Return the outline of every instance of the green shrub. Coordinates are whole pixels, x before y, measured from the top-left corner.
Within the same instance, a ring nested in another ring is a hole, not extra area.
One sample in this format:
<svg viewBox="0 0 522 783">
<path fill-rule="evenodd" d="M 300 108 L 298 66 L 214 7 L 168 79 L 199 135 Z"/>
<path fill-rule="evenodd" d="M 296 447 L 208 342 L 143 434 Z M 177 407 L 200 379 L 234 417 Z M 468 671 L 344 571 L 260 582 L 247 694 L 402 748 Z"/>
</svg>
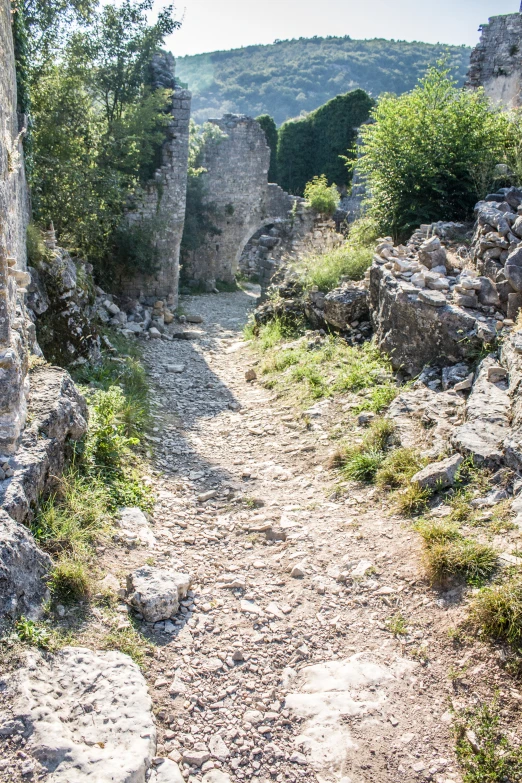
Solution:
<svg viewBox="0 0 522 783">
<path fill-rule="evenodd" d="M 43 239 L 42 232 L 36 224 L 31 222 L 27 227 L 26 239 L 27 245 L 27 257 L 28 265 L 38 268 L 38 267 L 49 255 Z"/>
<path fill-rule="evenodd" d="M 51 646 L 51 631 L 43 625 L 36 623 L 32 620 L 22 616 L 15 626 L 18 637 L 21 641 L 33 646 L 46 650 Z"/>
<path fill-rule="evenodd" d="M 390 94 L 382 96 L 372 113 L 374 122 L 361 127 L 362 149 L 357 168 L 366 180 L 369 193 L 369 217 L 379 225 L 382 231 L 400 238 L 407 236 L 421 223 L 469 218 L 478 197 L 482 197 L 491 180 L 495 164 L 503 161 L 514 142 L 510 137 L 510 120 L 507 114 L 491 108 L 484 92 L 458 89 L 444 66 L 432 67 L 412 92 L 399 96 Z"/>
<path fill-rule="evenodd" d="M 333 215 L 340 203 L 340 197 L 336 184 L 328 186 L 328 181 L 325 175 L 321 175 L 315 177 L 305 185 L 304 194 L 309 206 L 314 210 L 322 215 L 329 216 Z"/>
</svg>

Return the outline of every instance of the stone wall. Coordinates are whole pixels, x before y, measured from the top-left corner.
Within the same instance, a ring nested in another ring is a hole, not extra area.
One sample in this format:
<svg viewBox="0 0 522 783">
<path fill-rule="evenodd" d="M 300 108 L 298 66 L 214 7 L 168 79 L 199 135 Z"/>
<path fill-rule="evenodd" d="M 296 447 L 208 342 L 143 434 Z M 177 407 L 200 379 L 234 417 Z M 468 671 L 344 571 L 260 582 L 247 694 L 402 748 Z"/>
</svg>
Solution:
<svg viewBox="0 0 522 783">
<path fill-rule="evenodd" d="M 204 148 L 201 166 L 205 169 L 202 178 L 204 204 L 212 215 L 212 221 L 218 232 L 197 250 L 188 252 L 184 260 L 183 278 L 189 283 L 204 282 L 212 286 L 216 281 L 233 282 L 240 258 L 247 242 L 261 229 L 289 216 L 296 198 L 287 194 L 277 185 L 268 183 L 270 152 L 264 132 L 255 120 L 241 115 L 226 115 L 221 119 L 210 120 L 224 133 L 221 138 L 212 138 Z"/>
<path fill-rule="evenodd" d="M 472 52 L 470 68 L 468 75 L 468 85 L 474 88 L 483 87 L 490 98 L 496 103 L 512 108 L 522 105 L 522 13 L 514 13 L 490 18 L 488 23 L 480 26 L 481 38 L 479 43 Z"/>
<path fill-rule="evenodd" d="M 152 275 L 135 275 L 131 280 L 123 280 L 121 286 L 121 294 L 136 299 L 144 297 L 165 300 L 172 306 L 177 306 L 179 271 L 179 260 L 185 217 L 188 160 L 191 93 L 185 90 L 176 89 L 173 96 L 172 107 L 172 120 L 168 127 L 168 139 L 162 149 L 162 164 L 128 216 L 131 224 L 146 219 L 158 219 L 158 235 L 156 240 L 159 251 L 158 271 Z"/>
<path fill-rule="evenodd" d="M 25 237 L 29 211 L 28 197 L 25 179 L 22 144 L 21 122 L 17 113 L 16 84 L 12 33 L 11 28 L 11 7 L 8 0 L 0 0 L 0 455 L 12 455 L 25 422 L 26 410 L 26 376 L 27 372 L 26 335 L 26 324 L 23 311 L 23 303 L 19 294 L 27 282 Z"/>
</svg>

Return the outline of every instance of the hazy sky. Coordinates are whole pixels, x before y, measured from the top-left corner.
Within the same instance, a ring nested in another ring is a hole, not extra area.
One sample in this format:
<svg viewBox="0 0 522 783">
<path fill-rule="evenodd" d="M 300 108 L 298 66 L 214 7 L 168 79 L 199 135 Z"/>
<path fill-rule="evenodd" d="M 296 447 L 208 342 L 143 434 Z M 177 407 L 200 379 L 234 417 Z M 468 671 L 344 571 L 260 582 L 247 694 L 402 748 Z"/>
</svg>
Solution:
<svg viewBox="0 0 522 783">
<path fill-rule="evenodd" d="M 514 12 L 520 9 L 520 0 L 280 0 L 175 0 L 178 18 L 184 17 L 183 27 L 166 42 L 176 56 L 240 47 L 251 44 L 270 43 L 277 39 L 333 35 L 349 35 L 354 38 L 385 38 L 474 45 L 478 42 L 478 25 L 486 22 L 489 16 Z M 157 7 L 168 4 L 167 0 L 156 0 Z"/>
</svg>

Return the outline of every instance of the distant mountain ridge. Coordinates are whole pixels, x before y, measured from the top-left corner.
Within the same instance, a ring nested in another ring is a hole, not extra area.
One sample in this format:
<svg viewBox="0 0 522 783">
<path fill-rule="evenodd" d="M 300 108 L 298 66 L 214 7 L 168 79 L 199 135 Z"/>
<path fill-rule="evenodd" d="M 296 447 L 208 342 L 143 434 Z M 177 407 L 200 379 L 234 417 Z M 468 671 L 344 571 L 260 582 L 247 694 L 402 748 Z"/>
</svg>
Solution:
<svg viewBox="0 0 522 783">
<path fill-rule="evenodd" d="M 413 88 L 429 66 L 445 56 L 459 84 L 463 84 L 469 64 L 471 49 L 465 46 L 451 46 L 380 39 L 354 40 L 348 36 L 277 41 L 273 44 L 250 46 L 238 49 L 177 58 L 177 77 L 193 91 L 193 117 L 199 122 L 231 112 L 256 116 L 267 113 L 274 117 L 278 125 L 288 119 L 313 110 L 337 95 L 360 87 L 375 97 L 384 92 L 403 93 Z"/>
</svg>

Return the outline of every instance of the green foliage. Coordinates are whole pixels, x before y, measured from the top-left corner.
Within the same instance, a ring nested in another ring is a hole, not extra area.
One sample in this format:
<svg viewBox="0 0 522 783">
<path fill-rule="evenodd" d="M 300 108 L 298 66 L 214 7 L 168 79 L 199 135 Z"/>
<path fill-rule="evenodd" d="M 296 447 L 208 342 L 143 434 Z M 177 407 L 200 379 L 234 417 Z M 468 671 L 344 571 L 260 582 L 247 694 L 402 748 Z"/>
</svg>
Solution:
<svg viewBox="0 0 522 783">
<path fill-rule="evenodd" d="M 505 113 L 492 110 L 484 92 L 458 89 L 447 68 L 440 64 L 431 68 L 413 91 L 401 96 L 383 95 L 372 113 L 373 123 L 363 126 L 361 155 L 356 166 L 365 179 L 371 195 L 368 206 L 368 216 L 377 223 L 382 231 L 400 238 L 409 235 L 414 227 L 437 220 L 453 220 L 469 218 L 478 197 L 484 195 L 487 179 L 496 164 L 503 161 L 510 143 L 510 119 Z"/>
<path fill-rule="evenodd" d="M 48 650 L 51 644 L 51 631 L 42 624 L 37 624 L 32 620 L 22 616 L 17 622 L 15 626 L 18 637 L 21 641 L 38 648 Z"/>
<path fill-rule="evenodd" d="M 114 630 L 107 634 L 102 644 L 104 650 L 116 650 L 130 657 L 138 666 L 142 667 L 146 655 L 152 654 L 153 649 L 153 645 L 145 639 L 133 625 L 118 630 Z"/>
<path fill-rule="evenodd" d="M 384 92 L 403 93 L 412 89 L 428 67 L 447 53 L 460 84 L 464 83 L 469 63 L 470 48 L 378 39 L 368 40 L 353 40 L 348 36 L 278 41 L 271 45 L 264 45 L 178 58 L 177 73 L 180 79 L 188 84 L 193 93 L 193 115 L 198 122 L 229 112 L 244 113 L 253 117 L 269 113 L 278 125 L 305 112 L 312 111 L 334 97 L 359 87 L 375 97 Z"/>
<path fill-rule="evenodd" d="M 304 191 L 304 195 L 310 207 L 317 212 L 328 217 L 332 216 L 338 208 L 340 201 L 340 197 L 336 184 L 329 186 L 327 177 L 324 175 L 314 177 L 311 181 L 306 184 Z"/>
<path fill-rule="evenodd" d="M 343 466 L 343 471 L 347 477 L 356 481 L 365 482 L 369 483 L 373 482 L 377 473 L 382 465 L 384 458 L 383 452 L 373 449 L 359 451 L 357 450 L 352 454 L 348 455 Z"/>
<path fill-rule="evenodd" d="M 269 114 L 264 114 L 256 117 L 256 120 L 260 125 L 265 133 L 267 144 L 270 149 L 271 154 L 270 161 L 270 165 L 268 173 L 268 181 L 272 183 L 277 182 L 277 155 L 278 133 L 275 121 Z"/>
<path fill-rule="evenodd" d="M 358 246 L 349 241 L 339 247 L 322 253 L 315 253 L 303 256 L 299 259 L 298 268 L 299 273 L 303 276 L 307 287 L 317 286 L 320 291 L 327 293 L 338 286 L 342 277 L 351 280 L 361 280 L 371 264 L 373 253 L 369 248 Z"/>
<path fill-rule="evenodd" d="M 361 443 L 355 446 L 349 445 L 339 453 L 338 463 L 344 473 L 348 478 L 358 481 L 371 483 L 375 481 L 378 472 L 382 469 L 395 429 L 393 423 L 387 418 L 373 420 Z"/>
<path fill-rule="evenodd" d="M 139 441 L 135 438 L 129 438 L 126 432 L 127 428 L 125 420 L 126 400 L 122 390 L 119 386 L 112 386 L 106 391 L 96 391 L 91 398 L 91 416 L 89 424 L 89 431 L 84 453 L 84 459 L 95 469 L 104 469 L 119 470 L 126 451 L 132 446 L 138 445 Z"/>
<path fill-rule="evenodd" d="M 457 757 L 463 773 L 462 778 L 464 783 L 518 783 L 522 778 L 522 748 L 518 745 L 513 745 L 502 730 L 500 723 L 500 715 L 497 703 L 483 704 L 473 709 L 469 708 L 456 716 L 454 727 L 456 738 L 456 749 Z"/>
<path fill-rule="evenodd" d="M 305 117 L 284 123 L 279 130 L 278 139 L 277 164 L 278 183 L 287 191 L 299 195 L 303 195 L 306 185 L 313 177 L 324 176 L 327 182 L 346 187 L 349 183 L 349 177 L 341 156 L 345 156 L 354 145 L 357 135 L 357 128 L 367 121 L 374 103 L 370 96 L 362 90 L 355 90 L 344 95 L 339 95 Z"/>
<path fill-rule="evenodd" d="M 155 237 L 160 235 L 164 227 L 162 220 L 156 217 L 143 219 L 130 225 L 126 223 L 120 224 L 116 229 L 113 236 L 114 249 L 113 254 L 114 263 L 123 275 L 138 271 L 146 275 L 154 274 L 158 270 L 159 252 Z"/>
<path fill-rule="evenodd" d="M 398 613 L 389 619 L 386 623 L 389 631 L 395 636 L 400 636 L 408 634 L 406 620 L 402 614 Z"/>
<path fill-rule="evenodd" d="M 27 253 L 28 266 L 38 267 L 47 258 L 48 254 L 40 229 L 32 222 L 27 225 L 26 239 Z"/>
<path fill-rule="evenodd" d="M 149 66 L 152 55 L 176 24 L 171 17 L 171 8 L 161 11 L 155 24 L 149 24 L 147 17 L 152 4 L 149 0 L 126 0 L 117 6 L 107 4 L 89 12 L 84 24 L 59 25 L 62 32 L 57 51 L 32 68 L 31 77 L 34 153 L 34 165 L 31 179 L 35 220 L 42 226 L 53 220 L 61 242 L 93 263 L 103 282 L 115 282 L 115 267 L 128 266 L 151 272 L 154 266 L 154 245 L 149 225 L 133 229 L 136 247 L 132 249 L 123 216 L 128 204 L 150 178 L 158 163 L 168 121 L 172 92 L 163 89 L 153 90 L 149 84 Z M 77 6 L 89 5 L 78 0 Z"/>
<path fill-rule="evenodd" d="M 506 641 L 518 649 L 522 649 L 522 580 L 518 577 L 512 577 L 504 582 L 485 588 L 475 597 L 471 609 L 471 619 L 482 631 L 486 635 L 495 640 Z"/>
</svg>

